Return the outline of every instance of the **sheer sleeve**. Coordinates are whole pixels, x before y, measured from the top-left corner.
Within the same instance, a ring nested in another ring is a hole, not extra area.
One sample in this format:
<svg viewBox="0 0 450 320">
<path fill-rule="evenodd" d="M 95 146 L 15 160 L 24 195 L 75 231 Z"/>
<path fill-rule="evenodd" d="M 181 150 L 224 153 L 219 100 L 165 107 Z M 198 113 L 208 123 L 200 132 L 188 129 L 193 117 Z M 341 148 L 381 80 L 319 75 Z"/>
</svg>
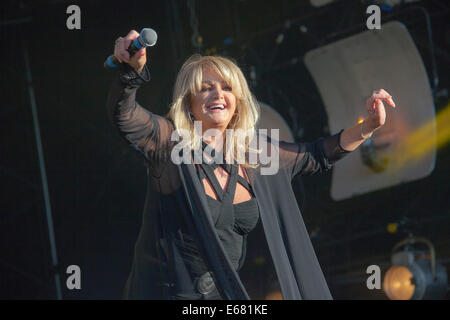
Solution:
<svg viewBox="0 0 450 320">
<path fill-rule="evenodd" d="M 335 162 L 341 159 L 350 152 L 342 148 L 340 144 L 340 138 L 343 128 L 340 132 L 334 135 L 323 138 L 324 137 L 319 138 L 313 142 L 299 143 L 294 143 L 280 142 L 279 151 L 280 149 L 280 155 L 286 168 L 289 172 L 292 180 L 297 174 L 306 175 L 310 175 L 317 174 L 330 169 Z"/>
<path fill-rule="evenodd" d="M 144 108 L 136 101 L 136 92 L 141 84 L 150 80 L 150 75 L 146 65 L 141 76 L 132 68 L 126 64 L 120 70 L 118 76 L 114 79 L 109 91 L 107 102 L 108 113 L 110 120 L 117 129 L 121 137 L 125 139 L 130 145 L 140 152 L 150 161 L 160 161 L 168 156 L 170 140 L 170 136 L 173 130 L 173 124 L 169 119 L 155 114 Z"/>
</svg>

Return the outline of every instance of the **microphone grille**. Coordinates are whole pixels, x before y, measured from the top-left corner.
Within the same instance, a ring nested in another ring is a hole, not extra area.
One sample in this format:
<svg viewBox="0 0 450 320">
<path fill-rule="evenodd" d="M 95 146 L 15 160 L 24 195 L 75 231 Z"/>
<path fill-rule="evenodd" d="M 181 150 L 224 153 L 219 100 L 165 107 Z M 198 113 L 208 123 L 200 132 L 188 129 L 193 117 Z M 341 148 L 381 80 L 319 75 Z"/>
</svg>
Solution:
<svg viewBox="0 0 450 320">
<path fill-rule="evenodd" d="M 156 44 L 157 40 L 157 34 L 153 29 L 149 28 L 145 28 L 141 30 L 140 35 L 140 39 L 142 44 L 147 47 L 148 46 L 152 46 Z"/>
</svg>

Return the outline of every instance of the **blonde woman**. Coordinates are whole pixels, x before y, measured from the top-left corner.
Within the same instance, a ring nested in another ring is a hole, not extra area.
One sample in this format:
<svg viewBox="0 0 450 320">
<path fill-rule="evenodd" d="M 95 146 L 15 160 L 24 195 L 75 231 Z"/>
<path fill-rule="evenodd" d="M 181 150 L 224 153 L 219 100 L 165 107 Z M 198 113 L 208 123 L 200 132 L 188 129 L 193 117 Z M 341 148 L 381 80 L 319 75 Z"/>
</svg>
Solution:
<svg viewBox="0 0 450 320">
<path fill-rule="evenodd" d="M 136 245 L 132 269 L 124 290 L 125 299 L 250 299 L 238 273 L 245 261 L 246 238 L 259 222 L 262 226 L 284 299 L 332 299 L 312 246 L 291 186 L 291 180 L 298 174 L 307 175 L 316 174 L 331 168 L 332 164 L 357 147 L 386 121 L 383 100 L 394 106 L 391 96 L 381 88 L 366 101 L 368 116 L 363 123 L 310 143 L 287 143 L 256 134 L 259 108 L 240 69 L 229 58 L 194 55 L 184 63 L 177 77 L 170 110 L 167 116 L 157 115 L 139 105 L 135 100 L 137 88 L 151 79 L 146 64 L 146 52 L 143 48 L 130 58 L 126 49 L 139 34 L 132 29 L 127 36 L 116 40 L 114 54 L 123 64 L 110 89 L 107 104 L 110 108 L 113 121 L 122 137 L 143 155 L 148 168 L 148 187 L 141 229 Z M 270 160 L 277 162 L 277 170 L 270 174 L 262 174 L 267 162 L 250 162 L 251 154 L 257 154 L 259 160 L 262 150 L 270 150 Z M 193 161 L 178 161 L 180 156 L 185 160 L 193 160 L 196 151 L 203 155 L 201 163 Z M 197 124 L 201 124 L 200 140 L 195 139 Z M 222 135 L 205 135 L 209 130 Z M 226 130 L 233 130 L 234 135 L 227 135 Z M 184 142 L 180 149 L 180 136 Z M 255 146 L 249 141 L 258 140 Z"/>
</svg>

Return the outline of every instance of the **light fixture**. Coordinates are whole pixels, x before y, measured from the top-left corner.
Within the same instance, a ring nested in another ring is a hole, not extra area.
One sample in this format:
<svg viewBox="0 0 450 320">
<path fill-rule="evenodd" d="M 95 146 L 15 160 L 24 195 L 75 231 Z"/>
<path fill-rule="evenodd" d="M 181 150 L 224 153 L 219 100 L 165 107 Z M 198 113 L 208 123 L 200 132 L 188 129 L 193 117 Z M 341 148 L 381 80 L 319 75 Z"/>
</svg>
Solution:
<svg viewBox="0 0 450 320">
<path fill-rule="evenodd" d="M 436 117 L 432 91 L 424 63 L 410 33 L 405 25 L 397 21 L 383 23 L 382 30 L 365 30 L 307 52 L 304 57 L 304 62 L 314 81 L 321 96 L 328 119 L 329 132 L 333 134 L 342 129 L 353 127 L 360 118 L 368 118 L 365 106 L 366 100 L 374 90 L 382 88 L 391 94 L 396 104 L 395 110 L 385 104 L 386 122 L 361 147 L 347 155 L 344 160 L 336 162 L 332 170 L 331 199 L 338 201 L 375 191 L 424 178 L 434 170 L 436 155 Z"/>
<path fill-rule="evenodd" d="M 383 282 L 383 289 L 390 300 L 414 300 L 437 299 L 445 298 L 448 289 L 446 268 L 436 262 L 434 247 L 430 241 L 424 238 L 410 236 L 396 244 L 393 249 L 391 260 L 392 266 L 386 273 Z M 428 247 L 428 252 L 415 249 L 411 246 L 418 243 L 425 243 Z M 395 252 L 404 245 L 405 247 L 404 251 Z"/>
<path fill-rule="evenodd" d="M 382 153 L 377 152 L 378 147 L 377 146 L 372 138 L 367 138 L 361 145 L 361 157 L 362 163 L 369 167 L 372 171 L 377 172 L 382 172 L 386 170 L 388 166 L 390 158 Z"/>
<path fill-rule="evenodd" d="M 257 102 L 260 106 L 261 110 L 260 118 L 258 124 L 258 129 L 267 129 L 267 135 L 271 136 L 271 129 L 279 129 L 279 135 L 278 140 L 290 142 L 294 142 L 294 136 L 289 126 L 281 115 L 273 108 L 267 104 L 260 101 Z"/>
<path fill-rule="evenodd" d="M 277 290 L 279 291 L 272 291 L 267 294 L 265 298 L 265 300 L 283 300 L 282 294 L 281 291 Z"/>
<path fill-rule="evenodd" d="M 265 300 L 283 300 L 283 298 L 280 287 L 279 282 L 276 280 L 274 279 L 268 282 L 267 292 L 265 295 L 264 301 Z"/>
</svg>

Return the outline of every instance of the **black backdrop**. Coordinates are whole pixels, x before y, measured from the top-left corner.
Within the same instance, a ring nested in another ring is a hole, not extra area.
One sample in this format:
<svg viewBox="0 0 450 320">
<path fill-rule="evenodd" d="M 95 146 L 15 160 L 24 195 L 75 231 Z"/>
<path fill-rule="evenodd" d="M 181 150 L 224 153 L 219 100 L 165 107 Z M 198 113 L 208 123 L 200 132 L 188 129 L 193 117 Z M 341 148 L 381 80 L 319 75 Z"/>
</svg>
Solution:
<svg viewBox="0 0 450 320">
<path fill-rule="evenodd" d="M 258 80 L 250 84 L 255 95 L 278 110 L 294 131 L 297 140 L 310 140 L 328 133 L 327 120 L 320 96 L 302 62 L 302 56 L 306 51 L 359 30 L 357 25 L 365 22 L 365 4 L 360 1 L 340 1 L 323 8 L 312 8 L 307 1 L 237 1 L 195 1 L 194 17 L 186 1 L 130 1 L 120 5 L 107 1 L 1 1 L 1 95 L 2 99 L 0 168 L 2 184 L 0 203 L 0 297 L 7 299 L 55 299 L 55 289 L 36 144 L 23 54 L 26 49 L 30 57 L 30 68 L 40 124 L 63 293 L 65 299 L 118 299 L 131 266 L 134 242 L 138 234 L 146 187 L 145 169 L 139 155 L 121 141 L 108 121 L 105 106 L 106 94 L 113 74 L 102 69 L 103 61 L 112 51 L 114 40 L 131 29 L 154 28 L 158 33 L 158 43 L 148 53 L 152 81 L 137 93 L 140 103 L 156 113 L 167 113 L 176 72 L 186 58 L 194 52 L 213 52 L 235 58 L 248 77 L 254 69 Z M 392 246 L 411 231 L 432 241 L 443 264 L 447 266 L 450 257 L 448 185 L 450 150 L 448 144 L 438 150 L 435 171 L 424 179 L 339 202 L 332 201 L 329 194 L 331 173 L 306 178 L 296 186 L 304 217 L 333 296 L 337 299 L 384 299 L 383 293 L 365 290 L 364 269 L 375 262 L 387 263 Z M 443 1 L 425 1 L 418 4 L 425 6 L 431 16 L 439 85 L 436 97 L 437 112 L 448 104 L 450 45 L 448 4 Z M 258 298 L 270 287 L 264 254 L 250 247 L 245 272 L 256 274 L 250 290 Z M 421 14 L 412 12 L 401 16 L 414 38 L 431 75 L 432 66 L 428 50 L 425 20 Z M 82 273 L 82 290 L 65 290 L 66 267 L 73 264 L 80 266 Z M 68 30 L 66 9 L 72 3 L 81 7 L 81 30 Z M 202 48 L 196 48 L 191 40 L 196 21 L 203 39 Z M 387 233 L 386 227 L 389 222 L 399 222 L 401 227 L 396 234 Z M 280 33 L 284 34 L 284 42 L 276 47 L 275 40 Z M 308 33 L 299 32 L 300 25 L 308 26 Z M 232 38 L 232 44 L 223 44 L 226 38 Z"/>
</svg>

